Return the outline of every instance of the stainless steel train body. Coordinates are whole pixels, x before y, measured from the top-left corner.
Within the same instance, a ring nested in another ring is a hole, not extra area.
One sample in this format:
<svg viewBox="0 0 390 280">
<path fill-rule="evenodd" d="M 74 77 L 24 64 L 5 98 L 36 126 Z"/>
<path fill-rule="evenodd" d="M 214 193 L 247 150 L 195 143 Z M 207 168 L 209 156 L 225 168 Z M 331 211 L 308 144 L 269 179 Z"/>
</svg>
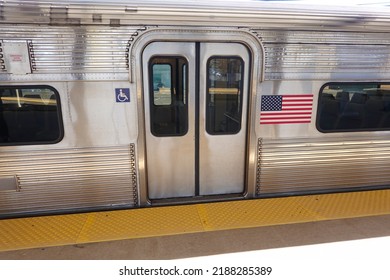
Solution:
<svg viewBox="0 0 390 280">
<path fill-rule="evenodd" d="M 123 3 L 107 1 L 0 1 L 0 217 L 90 210 L 145 207 L 155 205 L 256 198 L 271 196 L 377 188 L 387 188 L 390 184 L 390 146 L 388 117 L 390 113 L 389 82 L 390 13 L 382 8 L 341 8 L 270 4 L 253 1 L 244 2 L 220 1 L 207 2 L 155 1 L 127 1 Z"/>
</svg>

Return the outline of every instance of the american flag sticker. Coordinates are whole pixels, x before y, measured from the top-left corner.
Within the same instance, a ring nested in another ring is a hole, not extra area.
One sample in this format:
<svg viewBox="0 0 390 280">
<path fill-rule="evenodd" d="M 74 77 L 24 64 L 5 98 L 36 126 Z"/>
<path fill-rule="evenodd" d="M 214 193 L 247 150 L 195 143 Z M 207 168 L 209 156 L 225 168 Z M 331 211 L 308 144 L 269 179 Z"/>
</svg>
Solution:
<svg viewBox="0 0 390 280">
<path fill-rule="evenodd" d="M 313 102 L 313 94 L 306 94 L 304 95 L 263 95 L 261 98 L 261 103 L 260 124 L 291 124 L 310 123 L 311 119 Z"/>
</svg>

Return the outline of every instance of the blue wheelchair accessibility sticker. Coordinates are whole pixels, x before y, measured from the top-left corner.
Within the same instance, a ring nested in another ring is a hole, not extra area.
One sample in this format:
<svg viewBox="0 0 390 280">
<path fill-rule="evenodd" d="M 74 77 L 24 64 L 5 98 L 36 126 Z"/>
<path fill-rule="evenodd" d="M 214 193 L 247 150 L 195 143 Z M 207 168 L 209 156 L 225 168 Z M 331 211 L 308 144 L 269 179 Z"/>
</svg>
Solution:
<svg viewBox="0 0 390 280">
<path fill-rule="evenodd" d="M 115 88 L 116 102 L 119 103 L 130 102 L 130 89 L 128 88 Z"/>
</svg>

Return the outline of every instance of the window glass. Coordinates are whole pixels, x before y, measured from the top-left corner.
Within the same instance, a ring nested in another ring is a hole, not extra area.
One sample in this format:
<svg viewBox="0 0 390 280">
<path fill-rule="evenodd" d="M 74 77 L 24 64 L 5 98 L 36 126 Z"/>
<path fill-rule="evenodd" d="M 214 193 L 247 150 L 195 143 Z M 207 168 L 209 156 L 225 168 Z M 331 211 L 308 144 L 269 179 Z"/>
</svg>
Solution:
<svg viewBox="0 0 390 280">
<path fill-rule="evenodd" d="M 235 134 L 239 132 L 241 128 L 242 100 L 243 63 L 242 59 L 233 57 L 211 57 L 208 62 L 208 80 L 206 112 L 206 129 L 209 134 L 222 134 Z"/>
<path fill-rule="evenodd" d="M 171 65 L 167 64 L 154 64 L 152 71 L 153 75 L 153 79 L 154 105 L 169 105 L 172 103 L 171 78 L 172 76 Z"/>
<path fill-rule="evenodd" d="M 58 93 L 52 87 L 34 87 L 36 86 L 26 87 L 0 87 L 0 144 L 4 145 L 17 144 L 53 143 L 60 141 L 62 135 L 61 126 L 60 110 Z"/>
<path fill-rule="evenodd" d="M 325 132 L 353 131 L 385 130 L 390 129 L 390 85 L 377 83 L 332 83 L 324 85 L 320 91 L 319 100 L 317 126 L 320 131 Z"/>
<path fill-rule="evenodd" d="M 187 62 L 185 58 L 181 57 L 154 57 L 149 61 L 150 77 L 150 108 L 151 130 L 152 134 L 159 137 L 166 136 L 181 136 L 186 134 L 188 129 L 188 119 L 187 88 Z"/>
</svg>

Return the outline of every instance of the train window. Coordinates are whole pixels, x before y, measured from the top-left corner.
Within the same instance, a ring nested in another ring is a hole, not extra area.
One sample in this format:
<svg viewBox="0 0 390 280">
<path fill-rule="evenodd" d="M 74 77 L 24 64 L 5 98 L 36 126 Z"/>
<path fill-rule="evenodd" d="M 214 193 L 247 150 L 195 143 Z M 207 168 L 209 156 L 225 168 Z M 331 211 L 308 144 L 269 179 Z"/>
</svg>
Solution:
<svg viewBox="0 0 390 280">
<path fill-rule="evenodd" d="M 319 131 L 324 132 L 355 131 L 390 130 L 390 85 L 378 83 L 330 83 L 323 86 L 320 91 L 317 120 L 317 127 Z"/>
<path fill-rule="evenodd" d="M 207 101 L 206 110 L 206 129 L 209 134 L 216 135 L 237 134 L 241 129 L 242 99 L 242 91 L 243 71 L 244 67 L 242 59 L 237 57 L 211 57 L 208 61 L 207 67 L 208 71 Z"/>
<path fill-rule="evenodd" d="M 187 88 L 187 60 L 182 57 L 172 57 L 160 56 L 151 58 L 149 63 L 150 79 L 150 101 L 151 131 L 153 135 L 160 137 L 167 136 L 181 136 L 186 134 L 188 130 L 188 119 Z"/>
<path fill-rule="evenodd" d="M 0 145 L 36 144 L 55 143 L 60 141 L 63 134 L 62 130 L 59 97 L 58 93 L 54 88 L 46 86 L 10 86 L 6 87 L 0 87 Z"/>
</svg>

